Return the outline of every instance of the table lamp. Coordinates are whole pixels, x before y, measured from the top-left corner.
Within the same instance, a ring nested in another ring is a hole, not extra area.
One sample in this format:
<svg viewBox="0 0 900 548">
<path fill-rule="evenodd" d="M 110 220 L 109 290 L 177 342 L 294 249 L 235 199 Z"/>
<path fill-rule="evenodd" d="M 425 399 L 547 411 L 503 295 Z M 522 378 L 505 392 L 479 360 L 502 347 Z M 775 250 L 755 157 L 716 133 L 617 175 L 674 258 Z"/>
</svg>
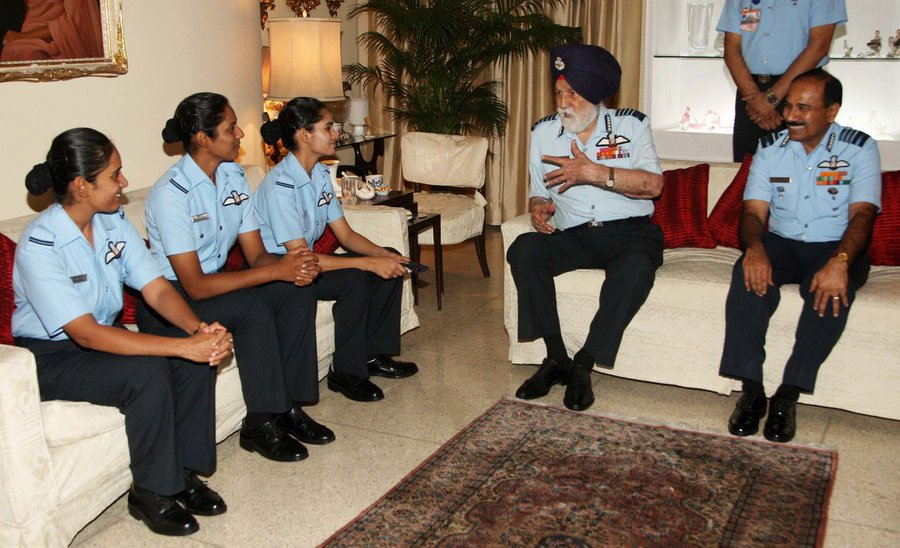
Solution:
<svg viewBox="0 0 900 548">
<path fill-rule="evenodd" d="M 369 108 L 367 98 L 350 98 L 350 104 L 349 115 L 347 121 L 352 127 L 352 135 L 357 136 L 361 136 L 365 135 L 366 118 L 369 116 Z"/>
</svg>

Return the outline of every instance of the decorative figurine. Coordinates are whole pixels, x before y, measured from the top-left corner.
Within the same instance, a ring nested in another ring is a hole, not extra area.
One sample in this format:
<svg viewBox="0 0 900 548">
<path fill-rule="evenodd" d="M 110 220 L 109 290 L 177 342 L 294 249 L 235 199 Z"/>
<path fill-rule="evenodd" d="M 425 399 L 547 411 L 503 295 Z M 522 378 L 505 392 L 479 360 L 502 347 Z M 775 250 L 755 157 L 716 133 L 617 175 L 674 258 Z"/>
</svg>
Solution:
<svg viewBox="0 0 900 548">
<path fill-rule="evenodd" d="M 894 58 L 900 57 L 900 29 L 897 29 L 895 34 L 893 37 L 889 36 L 888 39 L 888 50 L 887 57 Z"/>
<path fill-rule="evenodd" d="M 690 107 L 686 106 L 685 110 L 681 117 L 680 121 L 679 126 L 682 131 L 686 131 L 690 127 L 691 121 Z"/>
<path fill-rule="evenodd" d="M 881 35 L 879 30 L 876 30 L 873 38 L 866 44 L 869 49 L 874 52 L 874 56 L 879 56 L 881 51 L 882 43 Z"/>
<path fill-rule="evenodd" d="M 843 42 L 844 55 L 843 56 L 844 58 L 848 58 L 852 57 L 853 46 L 848 46 L 848 43 L 846 39 Z"/>
<path fill-rule="evenodd" d="M 704 125 L 706 125 L 708 130 L 712 131 L 716 129 L 721 125 L 721 121 L 719 116 L 716 111 L 711 110 L 707 110 L 706 114 L 704 118 Z"/>
</svg>

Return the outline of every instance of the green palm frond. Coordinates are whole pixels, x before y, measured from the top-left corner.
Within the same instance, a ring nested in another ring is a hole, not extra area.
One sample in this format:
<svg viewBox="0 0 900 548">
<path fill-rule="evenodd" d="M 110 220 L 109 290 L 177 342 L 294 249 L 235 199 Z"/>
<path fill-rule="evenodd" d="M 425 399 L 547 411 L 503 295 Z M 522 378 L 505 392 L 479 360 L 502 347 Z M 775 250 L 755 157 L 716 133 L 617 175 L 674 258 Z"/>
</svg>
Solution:
<svg viewBox="0 0 900 548">
<path fill-rule="evenodd" d="M 382 58 L 377 67 L 366 67 L 358 63 L 345 67 L 350 81 L 368 86 L 380 87 L 396 106 L 386 109 L 390 116 L 416 130 L 452 134 L 477 134 L 490 137 L 504 135 L 509 117 L 507 106 L 498 98 L 499 82 L 476 83 L 492 64 L 544 51 L 555 45 L 581 41 L 580 29 L 556 24 L 544 13 L 549 9 L 577 0 L 365 0 L 351 10 L 349 15 L 374 14 L 380 31 L 368 31 L 359 37 L 359 43 Z"/>
</svg>

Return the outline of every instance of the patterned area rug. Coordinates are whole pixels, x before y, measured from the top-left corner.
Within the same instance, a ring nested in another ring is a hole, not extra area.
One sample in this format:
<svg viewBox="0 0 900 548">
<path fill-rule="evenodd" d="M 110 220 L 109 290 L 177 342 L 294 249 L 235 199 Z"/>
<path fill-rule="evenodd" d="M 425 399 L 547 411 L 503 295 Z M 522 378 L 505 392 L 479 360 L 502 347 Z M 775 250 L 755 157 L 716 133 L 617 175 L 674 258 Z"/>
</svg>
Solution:
<svg viewBox="0 0 900 548">
<path fill-rule="evenodd" d="M 324 546 L 488 546 L 507 545 L 552 546 L 696 545 L 821 545 L 837 459 L 836 452 L 647 425 L 503 399 L 470 424 L 366 511 L 326 541 Z"/>
</svg>

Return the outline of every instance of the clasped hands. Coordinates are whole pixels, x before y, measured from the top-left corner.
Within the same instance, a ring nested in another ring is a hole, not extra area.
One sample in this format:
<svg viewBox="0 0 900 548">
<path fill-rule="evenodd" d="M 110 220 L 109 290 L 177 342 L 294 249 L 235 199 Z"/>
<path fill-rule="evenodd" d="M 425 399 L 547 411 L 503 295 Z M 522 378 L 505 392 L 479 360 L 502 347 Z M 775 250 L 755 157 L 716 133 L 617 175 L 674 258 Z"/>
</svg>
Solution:
<svg viewBox="0 0 900 548">
<path fill-rule="evenodd" d="M 309 247 L 301 246 L 290 250 L 280 259 L 281 265 L 286 275 L 281 278 L 285 281 L 289 281 L 298 286 L 305 286 L 311 284 L 321 271 L 318 257 Z"/>
<path fill-rule="evenodd" d="M 780 126 L 783 120 L 776 107 L 767 101 L 767 93 L 762 91 L 757 91 L 741 98 L 745 103 L 745 109 L 751 121 L 764 130 L 773 130 Z"/>
<path fill-rule="evenodd" d="M 833 316 L 838 317 L 842 305 L 849 308 L 849 299 L 847 294 L 848 278 L 846 263 L 837 263 L 831 260 L 814 274 L 808 291 L 815 294 L 813 300 L 813 308 L 820 317 L 824 317 L 830 302 Z M 765 295 L 769 286 L 774 285 L 771 264 L 764 250 L 753 248 L 746 251 L 743 258 L 743 267 L 745 288 L 761 297 Z"/>
<path fill-rule="evenodd" d="M 190 337 L 185 340 L 187 347 L 183 357 L 192 361 L 200 363 L 208 363 L 210 367 L 215 367 L 233 351 L 233 335 L 223 326 L 217 322 L 209 323 L 201 322 L 198 328 Z"/>
</svg>

